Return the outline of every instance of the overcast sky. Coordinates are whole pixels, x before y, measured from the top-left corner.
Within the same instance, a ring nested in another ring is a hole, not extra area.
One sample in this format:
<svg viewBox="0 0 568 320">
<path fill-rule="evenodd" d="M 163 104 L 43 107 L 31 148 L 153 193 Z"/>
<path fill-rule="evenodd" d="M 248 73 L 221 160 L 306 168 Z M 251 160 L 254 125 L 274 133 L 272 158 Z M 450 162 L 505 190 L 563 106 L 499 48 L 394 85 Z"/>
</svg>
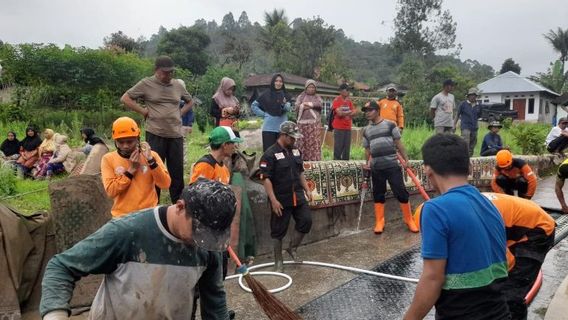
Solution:
<svg viewBox="0 0 568 320">
<path fill-rule="evenodd" d="M 343 1 L 331 0 L 300 1 L 234 0 L 221 1 L 211 0 L 157 0 L 0 0 L 0 40 L 11 43 L 41 42 L 45 43 L 68 44 L 75 46 L 100 47 L 104 37 L 119 30 L 134 38 L 141 36 L 148 37 L 157 31 L 160 25 L 168 29 L 182 25 L 191 25 L 197 19 L 215 20 L 219 23 L 227 12 L 231 11 L 237 20 L 242 10 L 246 11 L 252 22 L 261 21 L 263 12 L 278 8 L 285 8 L 288 18 L 321 16 L 326 22 L 344 30 L 346 35 L 356 40 L 387 42 L 393 35 L 394 20 L 396 13 L 396 1 L 374 0 Z M 568 0 L 480 0 L 474 1 L 454 0 L 444 2 L 444 7 L 450 10 L 457 24 L 457 40 L 463 47 L 460 57 L 464 59 L 474 59 L 491 66 L 498 71 L 503 61 L 511 56 L 521 66 L 523 75 L 527 76 L 539 72 L 545 72 L 550 62 L 556 59 L 557 55 L 541 35 L 556 27 L 568 28 Z"/>
</svg>

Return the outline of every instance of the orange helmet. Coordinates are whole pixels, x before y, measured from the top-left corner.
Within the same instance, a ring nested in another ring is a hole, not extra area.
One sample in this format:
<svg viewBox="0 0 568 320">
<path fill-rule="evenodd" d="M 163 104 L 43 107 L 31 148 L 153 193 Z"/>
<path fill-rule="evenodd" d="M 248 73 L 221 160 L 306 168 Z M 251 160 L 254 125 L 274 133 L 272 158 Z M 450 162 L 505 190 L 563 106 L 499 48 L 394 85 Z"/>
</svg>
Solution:
<svg viewBox="0 0 568 320">
<path fill-rule="evenodd" d="M 513 157 L 510 151 L 508 150 L 500 150 L 496 155 L 496 160 L 497 166 L 501 168 L 505 168 L 511 165 L 513 161 Z"/>
<path fill-rule="evenodd" d="M 122 138 L 139 137 L 140 135 L 140 130 L 136 122 L 132 118 L 126 117 L 121 117 L 114 121 L 112 128 L 112 139 L 115 140 Z"/>
</svg>

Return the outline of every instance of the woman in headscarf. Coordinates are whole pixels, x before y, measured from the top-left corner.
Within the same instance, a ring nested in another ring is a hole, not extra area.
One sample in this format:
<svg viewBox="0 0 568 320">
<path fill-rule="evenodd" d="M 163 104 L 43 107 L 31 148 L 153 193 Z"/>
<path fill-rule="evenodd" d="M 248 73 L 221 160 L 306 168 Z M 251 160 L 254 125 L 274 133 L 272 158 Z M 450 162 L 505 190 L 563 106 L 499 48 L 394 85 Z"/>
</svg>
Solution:
<svg viewBox="0 0 568 320">
<path fill-rule="evenodd" d="M 10 130 L 7 135 L 7 139 L 4 140 L 0 146 L 1 156 L 2 160 L 8 161 L 12 161 L 16 160 L 19 156 L 20 142 L 16 137 L 16 133 Z"/>
<path fill-rule="evenodd" d="M 38 154 L 39 158 L 35 170 L 34 178 L 39 179 L 43 179 L 46 175 L 47 169 L 47 165 L 52 156 L 55 151 L 55 138 L 54 140 L 55 132 L 51 129 L 46 129 L 43 133 L 44 139 L 38 149 Z"/>
<path fill-rule="evenodd" d="M 72 151 L 67 142 L 67 136 L 59 134 L 55 134 L 54 140 L 55 140 L 56 149 L 53 155 L 47 164 L 46 175 L 47 179 L 49 179 L 53 176 L 61 173 L 66 172 L 70 173 L 76 165 L 75 160 L 72 156 Z"/>
<path fill-rule="evenodd" d="M 276 142 L 279 134 L 281 124 L 287 120 L 287 112 L 289 112 L 291 108 L 291 98 L 285 88 L 283 76 L 279 74 L 275 74 L 272 78 L 269 90 L 260 95 L 260 97 L 252 103 L 251 108 L 254 113 L 258 116 L 264 118 L 262 129 L 262 133 L 263 151 L 265 151 Z"/>
<path fill-rule="evenodd" d="M 236 85 L 235 81 L 232 79 L 227 77 L 223 77 L 217 90 L 212 97 L 211 108 L 210 107 L 211 113 L 216 119 L 216 126 L 226 126 L 230 127 L 235 131 L 239 131 L 236 125 L 240 112 L 239 100 L 235 97 Z"/>
<path fill-rule="evenodd" d="M 321 140 L 320 136 L 321 132 L 321 120 L 322 98 L 316 94 L 316 81 L 312 80 L 307 80 L 305 84 L 305 90 L 296 98 L 295 106 L 297 114 L 297 122 L 299 130 L 303 137 L 298 139 L 297 145 L 302 154 L 303 161 L 321 161 Z"/>
<path fill-rule="evenodd" d="M 22 177 L 26 174 L 29 174 L 31 170 L 37 162 L 38 158 L 38 149 L 42 142 L 37 131 L 33 126 L 29 126 L 26 130 L 26 137 L 21 141 L 20 156 L 17 161 L 18 174 Z"/>
<path fill-rule="evenodd" d="M 93 146 L 99 143 L 105 144 L 103 140 L 97 136 L 95 135 L 95 131 L 91 128 L 84 128 L 80 130 L 82 138 L 86 144 L 83 148 L 82 151 L 87 155 L 89 154 Z"/>
</svg>

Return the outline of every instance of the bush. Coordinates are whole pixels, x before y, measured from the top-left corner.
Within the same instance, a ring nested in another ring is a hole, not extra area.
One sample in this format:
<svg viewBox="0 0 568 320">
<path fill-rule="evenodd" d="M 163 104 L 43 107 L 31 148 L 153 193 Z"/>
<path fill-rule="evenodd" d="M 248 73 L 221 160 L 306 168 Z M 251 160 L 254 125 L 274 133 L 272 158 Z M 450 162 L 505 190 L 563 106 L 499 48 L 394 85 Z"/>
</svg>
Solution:
<svg viewBox="0 0 568 320">
<path fill-rule="evenodd" d="M 5 197 L 5 196 L 9 196 L 14 194 L 16 190 L 16 177 L 14 173 L 13 169 L 4 166 L 0 166 L 0 196 Z"/>
<path fill-rule="evenodd" d="M 549 129 L 549 126 L 541 124 L 520 123 L 512 127 L 510 131 L 516 143 L 521 149 L 522 154 L 529 155 L 539 155 L 543 153 L 545 147 L 544 143 L 547 133 Z"/>
</svg>

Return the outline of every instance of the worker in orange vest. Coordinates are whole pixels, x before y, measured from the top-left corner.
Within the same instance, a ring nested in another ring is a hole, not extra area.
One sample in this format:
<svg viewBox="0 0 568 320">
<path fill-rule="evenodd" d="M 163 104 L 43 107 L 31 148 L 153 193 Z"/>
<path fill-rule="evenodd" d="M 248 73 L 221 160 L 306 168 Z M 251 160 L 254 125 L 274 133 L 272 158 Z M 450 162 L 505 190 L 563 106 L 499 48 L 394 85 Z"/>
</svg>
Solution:
<svg viewBox="0 0 568 320">
<path fill-rule="evenodd" d="M 387 89 L 387 97 L 381 99 L 377 102 L 380 108 L 380 116 L 385 119 L 391 121 L 395 123 L 399 129 L 400 133 L 402 134 L 404 127 L 404 113 L 402 104 L 397 100 L 397 89 L 393 86 L 389 86 Z"/>
<path fill-rule="evenodd" d="M 518 158 L 514 158 L 509 150 L 500 150 L 496 156 L 496 165 L 491 185 L 493 192 L 500 193 L 505 193 L 513 196 L 516 189 L 519 197 L 527 199 L 531 199 L 536 190 L 537 184 L 537 179 L 535 174 L 529 165 L 523 160 Z"/>
</svg>

